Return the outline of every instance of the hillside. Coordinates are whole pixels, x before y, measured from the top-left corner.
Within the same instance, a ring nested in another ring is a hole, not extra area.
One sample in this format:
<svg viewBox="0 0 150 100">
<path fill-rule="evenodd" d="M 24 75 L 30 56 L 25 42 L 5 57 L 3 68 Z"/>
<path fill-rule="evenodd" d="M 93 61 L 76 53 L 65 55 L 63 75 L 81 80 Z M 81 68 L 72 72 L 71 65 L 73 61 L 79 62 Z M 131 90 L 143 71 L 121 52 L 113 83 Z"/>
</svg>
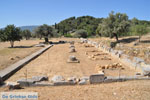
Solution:
<svg viewBox="0 0 150 100">
<path fill-rule="evenodd" d="M 22 26 L 18 28 L 22 28 L 20 29 L 23 30 L 27 29 L 31 31 L 32 33 L 34 30 L 35 29 L 39 26 L 37 25 L 33 25 L 31 26 Z"/>
</svg>

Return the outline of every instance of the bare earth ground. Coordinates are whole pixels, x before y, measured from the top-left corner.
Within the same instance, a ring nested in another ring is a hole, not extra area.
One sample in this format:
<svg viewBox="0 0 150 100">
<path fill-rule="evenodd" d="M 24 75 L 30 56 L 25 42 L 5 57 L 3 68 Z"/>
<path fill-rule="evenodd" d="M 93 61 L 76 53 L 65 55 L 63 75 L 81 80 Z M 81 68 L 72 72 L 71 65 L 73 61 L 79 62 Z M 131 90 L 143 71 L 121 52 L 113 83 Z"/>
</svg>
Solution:
<svg viewBox="0 0 150 100">
<path fill-rule="evenodd" d="M 69 43 L 67 44 L 61 44 L 55 45 L 40 56 L 28 64 L 20 70 L 7 81 L 16 81 L 21 78 L 25 78 L 26 72 L 27 69 L 27 74 L 28 78 L 31 78 L 33 76 L 45 75 L 49 77 L 50 80 L 54 75 L 60 75 L 66 77 L 64 78 L 73 77 L 71 76 L 79 77 L 88 76 L 95 73 L 98 73 L 97 69 L 96 71 L 96 66 L 97 64 L 102 65 L 110 64 L 118 62 L 116 59 L 112 58 L 112 60 L 94 60 L 94 61 L 88 58 L 88 57 L 85 53 L 86 51 L 90 52 L 89 51 L 96 50 L 96 48 L 94 47 L 89 47 L 85 48 L 83 44 L 75 43 L 75 47 L 77 51 L 78 52 L 73 53 L 69 53 L 69 48 L 70 44 Z M 128 66 L 122 66 L 126 69 L 121 71 L 121 75 L 132 76 L 130 75 L 135 75 L 135 72 L 127 67 Z M 80 63 L 67 63 L 67 61 L 70 55 L 73 55 L 77 57 L 80 61 Z M 109 75 L 118 76 L 119 72 L 119 70 L 107 70 L 105 75 Z M 111 56 L 110 55 L 106 55 L 106 56 L 111 58 Z M 102 52 L 98 51 L 99 53 L 104 53 Z M 103 58 L 103 55 L 100 55 L 100 57 L 102 56 Z M 88 54 L 91 55 L 90 53 Z"/>
<path fill-rule="evenodd" d="M 104 84 L 91 85 L 75 86 L 66 86 L 48 87 L 30 87 L 19 90 L 14 90 L 9 92 L 38 92 L 38 96 L 39 100 L 150 100 L 150 81 L 129 81 L 127 82 L 120 82 Z M 4 88 L 0 88 L 0 92 L 3 91 L 8 92 L 8 90 Z"/>
<path fill-rule="evenodd" d="M 96 64 L 104 65 L 118 62 L 117 59 L 112 58 L 110 55 L 105 55 L 113 59 L 111 60 L 94 60 L 94 61 L 88 58 L 88 56 L 84 53 L 88 51 L 97 50 L 93 47 L 84 48 L 83 44 L 75 43 L 75 47 L 77 51 L 76 53 L 69 53 L 69 44 L 63 44 L 55 45 L 40 56 L 25 66 L 15 74 L 6 81 L 17 81 L 18 79 L 25 78 L 26 71 L 27 69 L 28 78 L 38 75 L 47 75 L 50 79 L 55 75 L 61 75 L 65 77 L 66 78 L 73 76 L 80 77 L 85 76 L 89 76 L 90 74 L 97 73 L 95 69 Z M 78 86 L 80 85 L 72 86 L 67 86 L 47 87 L 25 87 L 24 89 L 16 90 L 12 90 L 12 92 L 38 92 L 39 96 L 39 100 L 150 100 L 150 81 L 129 81 L 125 82 L 121 82 L 102 84 L 92 85 L 88 85 Z M 135 75 L 135 72 L 126 66 L 124 65 L 122 66 L 126 69 L 121 71 L 121 75 L 127 75 L 125 76 Z M 68 59 L 70 55 L 75 55 L 80 61 L 80 63 L 67 63 L 67 59 Z M 118 76 L 118 70 L 106 70 L 106 75 Z M 6 88 L 0 88 L 0 92 L 7 91 L 9 90 Z M 64 40 L 62 39 L 52 39 L 53 41 L 62 40 Z M 65 40 L 75 40 L 77 39 L 63 39 Z M 89 55 L 93 54 L 94 53 L 89 51 Z M 101 53 L 101 51 L 97 51 L 99 52 L 93 52 L 95 53 Z M 99 58 L 100 58 L 104 56 L 100 55 Z"/>
<path fill-rule="evenodd" d="M 0 42 L 0 70 L 1 70 L 18 61 L 21 59 L 22 59 L 27 56 L 31 54 L 40 49 L 42 48 L 40 47 L 32 47 L 33 45 L 38 44 L 40 44 L 38 43 L 44 40 L 23 40 L 21 41 L 16 41 L 14 46 L 16 47 L 14 48 L 8 48 L 10 47 L 10 43 L 8 42 Z"/>
</svg>

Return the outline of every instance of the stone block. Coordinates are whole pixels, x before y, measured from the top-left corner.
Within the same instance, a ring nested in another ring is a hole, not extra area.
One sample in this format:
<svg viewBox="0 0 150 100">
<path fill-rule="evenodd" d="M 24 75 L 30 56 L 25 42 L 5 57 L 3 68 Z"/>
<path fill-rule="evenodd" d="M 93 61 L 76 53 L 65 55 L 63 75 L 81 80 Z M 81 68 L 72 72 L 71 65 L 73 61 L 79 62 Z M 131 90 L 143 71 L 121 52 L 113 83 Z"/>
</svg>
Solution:
<svg viewBox="0 0 150 100">
<path fill-rule="evenodd" d="M 150 76 L 150 67 L 144 67 L 142 68 L 143 72 L 143 75 L 146 76 Z"/>
<path fill-rule="evenodd" d="M 66 61 L 69 63 L 79 63 L 79 60 L 74 56 L 70 56 L 68 60 Z"/>
<path fill-rule="evenodd" d="M 68 85 L 75 85 L 77 83 L 74 81 L 56 81 L 58 82 L 54 82 L 54 86 L 55 86 Z"/>
<path fill-rule="evenodd" d="M 90 75 L 90 82 L 91 84 L 98 83 L 102 83 L 103 82 L 105 77 L 104 74 L 92 74 L 94 75 Z"/>
<path fill-rule="evenodd" d="M 66 80 L 71 81 L 76 81 L 78 79 L 75 77 L 70 77 Z"/>
<path fill-rule="evenodd" d="M 136 57 L 134 57 L 133 60 L 134 61 L 138 63 L 144 62 L 144 60 L 140 58 Z"/>
<path fill-rule="evenodd" d="M 52 83 L 47 82 L 43 81 L 41 82 L 37 82 L 31 86 L 54 86 L 54 84 Z"/>
<path fill-rule="evenodd" d="M 38 44 L 36 45 L 34 46 L 36 47 L 45 47 L 45 44 Z"/>
<path fill-rule="evenodd" d="M 51 80 L 52 82 L 56 82 L 65 81 L 64 77 L 58 75 L 54 76 Z"/>
<path fill-rule="evenodd" d="M 36 82 L 44 81 L 48 81 L 48 77 L 46 76 L 33 76 L 32 79 L 33 80 Z"/>
<path fill-rule="evenodd" d="M 70 53 L 76 52 L 75 48 L 71 48 L 70 51 Z"/>
<path fill-rule="evenodd" d="M 19 83 L 13 82 L 7 82 L 6 85 L 7 86 L 9 87 L 9 90 L 16 89 L 21 89 L 21 87 Z"/>
<path fill-rule="evenodd" d="M 89 81 L 89 77 L 87 76 L 83 76 L 85 77 L 80 78 L 80 80 L 85 80 Z"/>
<path fill-rule="evenodd" d="M 31 79 L 21 79 L 16 82 L 19 83 L 21 87 L 22 86 L 30 86 L 34 84 L 35 82 L 35 80 Z"/>
<path fill-rule="evenodd" d="M 80 80 L 78 84 L 80 85 L 83 85 L 88 84 L 88 81 L 83 79 L 81 81 Z"/>
</svg>

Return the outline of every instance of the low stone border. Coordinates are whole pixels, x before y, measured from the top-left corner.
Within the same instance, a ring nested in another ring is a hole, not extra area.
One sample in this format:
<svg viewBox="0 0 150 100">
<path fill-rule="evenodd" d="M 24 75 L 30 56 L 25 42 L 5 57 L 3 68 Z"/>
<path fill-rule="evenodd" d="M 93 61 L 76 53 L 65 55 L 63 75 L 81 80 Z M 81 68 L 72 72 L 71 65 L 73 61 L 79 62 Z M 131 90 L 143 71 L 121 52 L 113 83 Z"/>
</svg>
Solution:
<svg viewBox="0 0 150 100">
<path fill-rule="evenodd" d="M 80 39 L 82 43 L 87 43 L 92 45 L 99 49 L 103 50 L 103 52 L 109 53 L 109 54 L 115 58 L 116 58 L 121 62 L 126 65 L 130 67 L 130 68 L 140 72 L 142 75 L 150 75 L 150 65 L 145 63 L 143 59 L 136 57 L 134 57 L 134 60 L 129 59 L 129 56 L 123 53 L 123 51 L 119 50 L 114 50 L 113 48 L 109 47 L 108 47 L 104 44 L 95 42 L 93 41 L 89 41 L 91 40 L 80 38 L 82 39 Z"/>
<path fill-rule="evenodd" d="M 46 46 L 45 48 L 43 48 L 36 52 L 30 55 L 19 61 L 12 65 L 11 65 L 3 70 L 0 71 L 0 76 L 2 79 L 4 81 L 9 78 L 9 77 L 15 73 L 25 65 L 40 55 L 54 45 L 50 45 Z"/>
</svg>

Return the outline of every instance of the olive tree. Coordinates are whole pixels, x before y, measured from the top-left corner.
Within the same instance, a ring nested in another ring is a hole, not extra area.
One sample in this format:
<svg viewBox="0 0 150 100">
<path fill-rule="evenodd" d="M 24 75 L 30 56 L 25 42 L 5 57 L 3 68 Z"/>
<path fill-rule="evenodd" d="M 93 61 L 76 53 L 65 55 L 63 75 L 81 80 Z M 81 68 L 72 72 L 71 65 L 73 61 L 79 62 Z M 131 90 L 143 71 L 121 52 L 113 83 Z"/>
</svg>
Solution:
<svg viewBox="0 0 150 100">
<path fill-rule="evenodd" d="M 124 33 L 127 32 L 130 24 L 129 23 L 128 17 L 126 14 L 116 13 L 115 15 L 113 11 L 112 11 L 107 18 L 102 21 L 102 23 L 100 23 L 97 29 L 97 33 L 101 33 L 101 34 L 106 36 L 115 37 L 116 39 L 117 42 L 118 40 L 118 36 L 122 34 L 120 33 Z"/>
<path fill-rule="evenodd" d="M 20 41 L 22 37 L 21 36 L 21 32 L 20 28 L 18 28 L 13 25 L 9 25 L 2 31 L 0 32 L 2 33 L 0 39 L 1 37 L 1 41 L 5 41 L 3 42 L 8 41 L 9 41 L 12 48 L 14 47 L 14 42 L 16 41 Z"/>
<path fill-rule="evenodd" d="M 42 24 L 44 25 L 39 26 L 35 31 L 37 34 L 43 37 L 44 37 L 45 41 L 45 42 L 49 42 L 48 38 L 49 36 L 53 36 L 53 32 L 52 34 L 53 28 L 52 27 L 46 24 Z"/>
<path fill-rule="evenodd" d="M 143 35 L 148 33 L 148 30 L 146 26 L 142 25 L 136 25 L 131 27 L 131 31 L 138 35 L 139 37 L 139 43 L 142 36 Z"/>
<path fill-rule="evenodd" d="M 22 36 L 25 37 L 26 40 L 30 39 L 31 35 L 31 31 L 27 29 L 22 31 Z"/>
</svg>

